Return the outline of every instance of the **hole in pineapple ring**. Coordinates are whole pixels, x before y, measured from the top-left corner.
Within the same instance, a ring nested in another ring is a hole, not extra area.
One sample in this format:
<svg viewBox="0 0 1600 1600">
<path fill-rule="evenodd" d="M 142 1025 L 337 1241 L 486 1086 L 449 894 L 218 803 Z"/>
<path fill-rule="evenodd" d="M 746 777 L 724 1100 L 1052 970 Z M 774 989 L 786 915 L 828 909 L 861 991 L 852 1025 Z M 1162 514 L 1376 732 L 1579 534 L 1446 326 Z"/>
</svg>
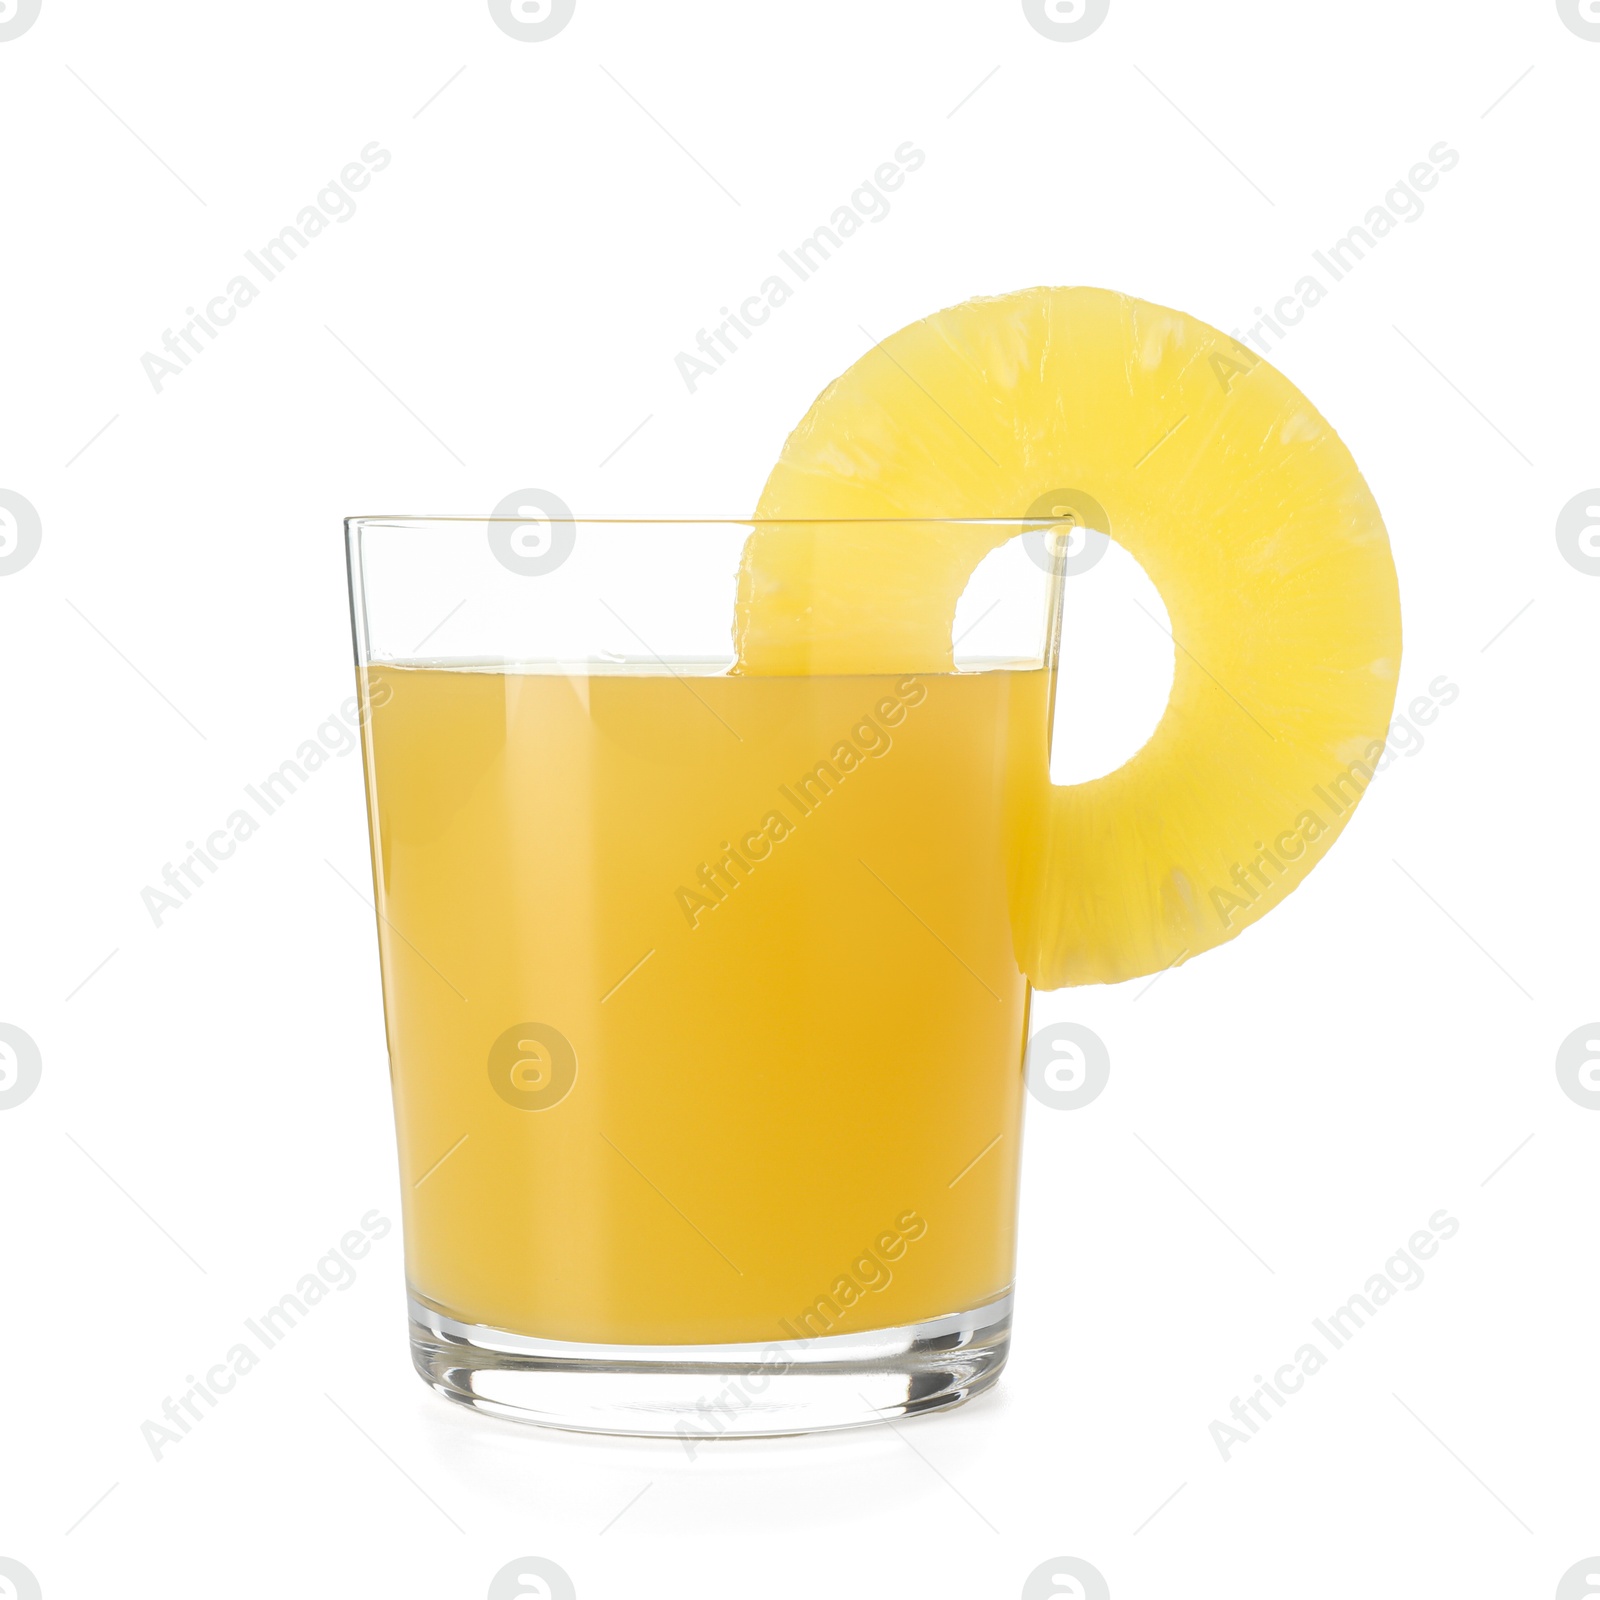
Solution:
<svg viewBox="0 0 1600 1600">
<path fill-rule="evenodd" d="M 1092 566 L 1061 585 L 1062 623 L 1050 777 L 1058 786 L 1083 783 L 1112 773 L 1138 752 L 1158 726 L 1172 693 L 1176 652 L 1167 607 L 1137 558 L 1109 539 Z M 988 552 L 974 570 L 958 602 L 952 624 L 952 655 L 957 671 L 990 670 L 1038 647 L 1020 622 L 1034 613 L 1016 602 L 1025 594 L 1035 605 L 1041 591 L 1028 541 L 1059 537 L 1042 531 L 1020 534 Z"/>
<path fill-rule="evenodd" d="M 1175 668 L 1175 651 L 1168 612 L 1156 588 L 1136 558 L 1120 545 L 1110 541 L 1101 561 L 1076 581 L 1062 584 L 1063 607 L 1058 680 L 1050 766 L 1051 782 L 1060 785 L 1084 783 L 1111 773 L 1137 753 L 1156 729 L 1170 698 Z"/>
<path fill-rule="evenodd" d="M 1058 564 L 1065 577 L 1079 577 L 1101 562 L 1110 542 L 1111 529 L 1109 517 L 1099 502 L 1082 490 L 1061 487 L 1039 496 L 1023 515 L 1026 520 L 1050 524 L 1023 534 L 1023 545 L 1031 560 L 1048 574 L 1056 571 Z M 1071 528 L 1064 555 L 1059 544 L 1061 527 Z"/>
</svg>

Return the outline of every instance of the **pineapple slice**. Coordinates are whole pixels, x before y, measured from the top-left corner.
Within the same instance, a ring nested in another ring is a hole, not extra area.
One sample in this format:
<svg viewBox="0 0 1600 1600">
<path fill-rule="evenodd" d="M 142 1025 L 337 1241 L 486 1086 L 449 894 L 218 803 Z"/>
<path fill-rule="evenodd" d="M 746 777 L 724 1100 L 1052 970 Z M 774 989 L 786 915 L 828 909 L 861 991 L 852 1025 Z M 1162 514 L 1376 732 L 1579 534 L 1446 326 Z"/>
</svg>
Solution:
<svg viewBox="0 0 1600 1600">
<path fill-rule="evenodd" d="M 1189 316 L 1105 290 L 1039 288 L 961 304 L 904 328 L 874 348 L 824 391 L 792 434 L 766 484 L 741 564 L 736 624 L 740 671 L 757 674 L 951 670 L 955 606 L 978 561 L 1015 529 L 817 529 L 797 519 L 1035 517 L 1056 501 L 1103 506 L 1111 535 L 1139 560 L 1165 600 L 1177 649 L 1172 698 L 1150 740 L 1118 771 L 1079 786 L 1051 786 L 1041 758 L 1014 806 L 1013 910 L 1019 961 L 1037 988 L 1122 980 L 1158 971 L 1232 938 L 1295 888 L 1340 832 L 1373 772 L 1390 720 L 1402 646 L 1398 594 L 1386 531 L 1372 495 L 1335 431 L 1283 375 L 1231 339 Z"/>
</svg>

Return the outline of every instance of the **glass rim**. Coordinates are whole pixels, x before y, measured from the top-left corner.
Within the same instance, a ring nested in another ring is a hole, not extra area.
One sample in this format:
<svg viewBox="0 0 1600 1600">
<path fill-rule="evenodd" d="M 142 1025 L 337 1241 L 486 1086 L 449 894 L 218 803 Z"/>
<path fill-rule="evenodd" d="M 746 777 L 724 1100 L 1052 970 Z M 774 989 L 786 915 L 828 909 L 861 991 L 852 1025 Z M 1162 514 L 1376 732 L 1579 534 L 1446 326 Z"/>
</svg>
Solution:
<svg viewBox="0 0 1600 1600">
<path fill-rule="evenodd" d="M 574 526 L 689 527 L 835 526 L 868 525 L 903 527 L 931 524 L 947 526 L 1010 527 L 1027 531 L 1070 519 L 1046 517 L 971 517 L 938 515 L 882 517 L 714 516 L 694 517 L 549 515 L 519 516 L 488 514 L 363 514 L 344 517 L 346 531 L 367 526 L 406 527 L 501 524 L 518 525 L 536 521 L 559 522 Z"/>
</svg>

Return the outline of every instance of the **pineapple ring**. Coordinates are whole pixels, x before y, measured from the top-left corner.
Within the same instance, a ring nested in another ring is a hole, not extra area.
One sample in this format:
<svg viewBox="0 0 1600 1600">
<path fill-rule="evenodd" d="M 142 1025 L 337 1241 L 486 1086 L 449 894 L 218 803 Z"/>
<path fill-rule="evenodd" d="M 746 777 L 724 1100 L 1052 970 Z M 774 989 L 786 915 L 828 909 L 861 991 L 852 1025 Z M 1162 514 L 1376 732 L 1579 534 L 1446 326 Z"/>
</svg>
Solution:
<svg viewBox="0 0 1600 1600">
<path fill-rule="evenodd" d="M 967 302 L 900 329 L 829 385 L 788 439 L 758 505 L 759 518 L 1013 518 L 1035 515 L 1042 495 L 1077 493 L 1105 508 L 1110 534 L 1141 562 L 1166 603 L 1177 648 L 1172 697 L 1154 734 L 1121 769 L 1086 784 L 1054 787 L 1037 759 L 1014 806 L 1012 906 L 1019 964 L 1038 988 L 1122 980 L 1158 971 L 1232 938 L 1295 888 L 1345 825 L 1383 750 L 1402 650 L 1398 591 L 1387 535 L 1371 492 L 1333 429 L 1282 374 L 1219 331 L 1183 314 L 1101 289 L 1041 288 Z M 979 559 L 1015 530 L 877 528 L 828 535 L 791 523 L 753 532 L 741 562 L 736 627 L 740 672 L 949 671 L 955 606 Z"/>
</svg>

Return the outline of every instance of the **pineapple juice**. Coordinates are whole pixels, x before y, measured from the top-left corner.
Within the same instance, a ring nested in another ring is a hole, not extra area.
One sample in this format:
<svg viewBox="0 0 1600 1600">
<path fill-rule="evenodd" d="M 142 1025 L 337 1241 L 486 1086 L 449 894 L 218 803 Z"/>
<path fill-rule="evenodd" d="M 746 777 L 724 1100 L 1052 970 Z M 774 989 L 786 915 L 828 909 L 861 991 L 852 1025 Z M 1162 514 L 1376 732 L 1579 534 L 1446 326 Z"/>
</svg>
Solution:
<svg viewBox="0 0 1600 1600">
<path fill-rule="evenodd" d="M 594 1343 L 759 1343 L 901 1326 L 1002 1296 L 1012 1281 L 1028 988 L 1015 952 L 1007 888 L 1022 796 L 1046 783 L 1048 670 L 1036 668 L 917 675 L 759 676 L 386 665 L 365 671 L 381 953 L 412 1294 L 453 1318 L 543 1338 Z"/>
</svg>

